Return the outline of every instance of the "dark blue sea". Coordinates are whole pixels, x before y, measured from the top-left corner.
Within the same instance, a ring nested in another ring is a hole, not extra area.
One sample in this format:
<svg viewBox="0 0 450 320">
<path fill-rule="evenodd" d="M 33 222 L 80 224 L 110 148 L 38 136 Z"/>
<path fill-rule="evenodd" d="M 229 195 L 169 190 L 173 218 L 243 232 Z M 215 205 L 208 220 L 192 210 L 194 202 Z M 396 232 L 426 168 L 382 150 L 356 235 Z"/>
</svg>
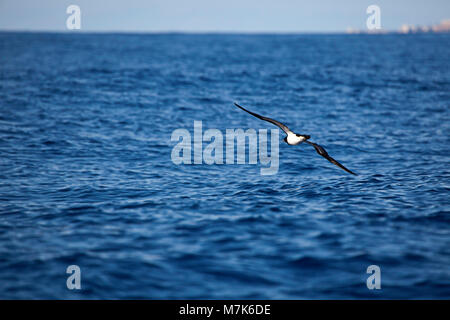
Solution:
<svg viewBox="0 0 450 320">
<path fill-rule="evenodd" d="M 102 34 L 0 33 L 0 299 L 199 299 L 413 299 L 450 299 L 450 35 L 346 35 Z M 307 134 L 358 176 L 350 175 L 318 155 L 310 145 L 287 146 L 280 131 L 279 171 L 274 175 L 260 175 L 261 164 L 174 164 L 170 155 L 177 142 L 171 141 L 172 131 L 183 128 L 193 134 L 194 121 L 202 121 L 203 129 L 273 129 L 277 128 L 234 107 L 235 101 L 255 112 L 279 120 L 297 132 Z M 66 285 L 68 265 L 78 265 L 81 271 L 81 290 L 69 290 Z M 381 289 L 369 290 L 366 283 L 369 265 L 378 265 L 381 272 Z"/>
</svg>

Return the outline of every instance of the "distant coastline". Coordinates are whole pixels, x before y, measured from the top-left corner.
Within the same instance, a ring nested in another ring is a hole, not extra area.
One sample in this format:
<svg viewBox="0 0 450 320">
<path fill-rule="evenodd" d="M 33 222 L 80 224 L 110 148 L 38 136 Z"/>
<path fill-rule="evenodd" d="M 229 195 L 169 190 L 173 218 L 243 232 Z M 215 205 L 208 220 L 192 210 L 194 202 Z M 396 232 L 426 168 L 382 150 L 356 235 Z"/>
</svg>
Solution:
<svg viewBox="0 0 450 320">
<path fill-rule="evenodd" d="M 347 28 L 346 34 L 382 34 L 391 33 L 389 34 L 396 33 L 404 34 L 419 33 L 450 33 L 450 18 L 442 21 L 438 24 L 427 26 L 415 25 L 403 24 L 398 31 L 393 31 L 380 29 L 368 30 Z"/>
</svg>

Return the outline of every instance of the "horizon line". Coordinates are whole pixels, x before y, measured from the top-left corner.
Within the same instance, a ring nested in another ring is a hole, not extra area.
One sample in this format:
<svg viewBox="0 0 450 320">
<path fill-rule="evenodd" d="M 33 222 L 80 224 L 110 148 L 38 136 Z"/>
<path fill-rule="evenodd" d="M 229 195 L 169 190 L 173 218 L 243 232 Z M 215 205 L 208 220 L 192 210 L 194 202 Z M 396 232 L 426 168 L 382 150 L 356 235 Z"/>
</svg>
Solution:
<svg viewBox="0 0 450 320">
<path fill-rule="evenodd" d="M 188 30 L 157 30 L 159 31 L 150 30 L 146 31 L 142 30 L 66 30 L 37 29 L 35 30 L 27 29 L 0 29 L 0 33 L 46 33 L 69 34 L 149 34 L 155 35 L 160 34 L 190 34 L 194 35 L 207 34 L 217 34 L 240 35 L 317 35 L 375 35 L 398 34 L 405 34 L 398 30 L 383 30 L 383 29 L 374 31 L 368 30 L 353 30 L 359 32 L 348 32 L 347 30 L 331 31 L 269 31 L 271 30 L 263 31 L 257 31 L 211 30 L 198 31 Z M 429 32 L 429 34 L 445 33 L 447 32 Z"/>
</svg>

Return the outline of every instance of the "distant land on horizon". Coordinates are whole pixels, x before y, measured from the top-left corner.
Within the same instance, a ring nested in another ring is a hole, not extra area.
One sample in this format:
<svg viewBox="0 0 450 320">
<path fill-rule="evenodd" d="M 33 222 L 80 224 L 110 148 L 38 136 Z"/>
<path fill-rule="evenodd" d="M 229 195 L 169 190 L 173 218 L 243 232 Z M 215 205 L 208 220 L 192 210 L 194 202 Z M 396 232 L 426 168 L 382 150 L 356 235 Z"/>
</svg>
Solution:
<svg viewBox="0 0 450 320">
<path fill-rule="evenodd" d="M 450 19 L 444 19 L 440 23 L 432 25 L 426 26 L 415 25 L 409 24 L 403 24 L 399 30 L 391 30 L 377 29 L 373 30 L 363 29 L 359 29 L 347 28 L 346 33 L 350 34 L 369 33 L 400 33 L 404 34 L 413 33 L 446 33 L 450 32 Z"/>
</svg>

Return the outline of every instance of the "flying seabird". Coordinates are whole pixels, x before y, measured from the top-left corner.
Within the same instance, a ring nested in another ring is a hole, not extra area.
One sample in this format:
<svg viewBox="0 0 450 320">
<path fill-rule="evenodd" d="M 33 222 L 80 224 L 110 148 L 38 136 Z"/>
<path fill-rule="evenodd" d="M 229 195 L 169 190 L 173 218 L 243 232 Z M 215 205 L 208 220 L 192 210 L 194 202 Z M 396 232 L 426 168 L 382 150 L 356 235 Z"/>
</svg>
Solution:
<svg viewBox="0 0 450 320">
<path fill-rule="evenodd" d="M 330 156 L 328 154 L 326 150 L 321 146 L 315 143 L 308 141 L 311 137 L 308 135 L 297 134 L 291 131 L 288 127 L 281 123 L 273 119 L 259 115 L 248 110 L 244 108 L 236 103 L 234 103 L 237 107 L 258 118 L 262 120 L 267 121 L 277 126 L 284 131 L 287 135 L 283 140 L 289 145 L 297 145 L 303 142 L 305 142 L 310 145 L 314 147 L 317 153 L 326 159 L 330 162 L 341 168 L 350 174 L 357 175 L 357 174 L 351 171 Z"/>
</svg>

